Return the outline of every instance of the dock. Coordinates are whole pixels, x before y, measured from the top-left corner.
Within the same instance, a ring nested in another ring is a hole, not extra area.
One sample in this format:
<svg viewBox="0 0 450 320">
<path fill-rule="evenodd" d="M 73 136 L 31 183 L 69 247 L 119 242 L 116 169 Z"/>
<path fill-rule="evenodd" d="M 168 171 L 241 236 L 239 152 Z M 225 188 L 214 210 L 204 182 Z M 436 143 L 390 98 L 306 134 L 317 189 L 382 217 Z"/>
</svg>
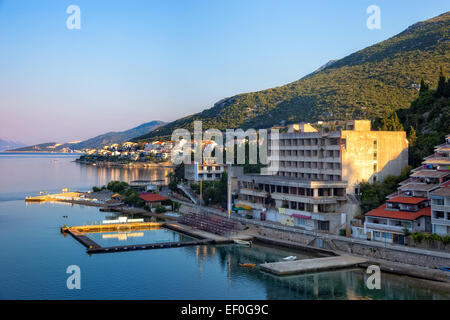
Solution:
<svg viewBox="0 0 450 320">
<path fill-rule="evenodd" d="M 215 242 L 211 239 L 204 239 L 203 240 L 180 242 L 172 242 L 156 243 L 144 244 L 128 245 L 108 247 L 94 247 L 86 251 L 90 254 L 109 253 L 127 251 L 146 250 L 157 249 L 170 248 L 190 246 L 205 245 L 210 244 Z"/>
<path fill-rule="evenodd" d="M 110 232 L 119 231 L 142 230 L 147 230 L 152 229 L 159 228 L 163 225 L 161 223 L 149 222 L 135 222 L 131 223 L 125 223 L 105 224 L 101 224 L 81 226 L 63 226 L 61 229 L 62 234 L 67 232 L 72 233 L 72 231 L 76 231 L 80 233 L 93 233 Z"/>
<path fill-rule="evenodd" d="M 345 256 L 338 256 L 319 258 L 299 260 L 268 263 L 261 264 L 260 269 L 267 272 L 278 275 L 291 275 L 305 273 L 310 273 L 356 267 L 359 265 L 367 262 L 367 260 L 362 258 L 343 255 Z"/>
<path fill-rule="evenodd" d="M 122 245 L 107 247 L 103 247 L 84 234 L 87 233 L 96 233 L 120 231 L 145 230 L 149 230 L 164 227 L 165 225 L 161 223 L 147 222 L 134 222 L 130 223 L 106 224 L 79 226 L 65 226 L 61 227 L 61 233 L 70 235 L 87 248 L 87 254 L 110 253 L 127 251 L 146 250 L 168 248 L 203 245 L 216 243 L 215 239 L 206 238 L 198 239 L 191 241 L 162 242 L 143 244 L 138 244 Z"/>
</svg>

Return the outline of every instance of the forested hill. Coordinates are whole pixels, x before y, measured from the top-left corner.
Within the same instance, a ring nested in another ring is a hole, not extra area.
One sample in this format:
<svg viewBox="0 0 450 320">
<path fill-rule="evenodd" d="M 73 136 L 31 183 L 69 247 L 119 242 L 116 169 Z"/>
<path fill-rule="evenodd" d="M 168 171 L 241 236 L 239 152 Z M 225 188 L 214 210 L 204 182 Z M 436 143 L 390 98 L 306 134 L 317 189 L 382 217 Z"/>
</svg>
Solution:
<svg viewBox="0 0 450 320">
<path fill-rule="evenodd" d="M 439 67 L 443 66 L 446 71 L 450 70 L 450 11 L 437 17 L 414 24 L 401 33 L 387 40 L 354 53 L 344 58 L 328 64 L 322 69 L 290 84 L 257 92 L 241 94 L 219 101 L 211 108 L 175 121 L 159 128 L 146 135 L 137 138 L 134 140 L 147 140 L 164 137 L 169 137 L 175 128 L 193 128 L 193 121 L 202 120 L 204 129 L 211 127 L 220 129 L 233 128 L 260 128 L 279 124 L 283 120 L 287 122 L 339 119 L 378 118 L 387 112 L 408 107 L 418 95 L 421 78 L 430 79 L 430 86 L 435 86 L 439 75 Z"/>
</svg>

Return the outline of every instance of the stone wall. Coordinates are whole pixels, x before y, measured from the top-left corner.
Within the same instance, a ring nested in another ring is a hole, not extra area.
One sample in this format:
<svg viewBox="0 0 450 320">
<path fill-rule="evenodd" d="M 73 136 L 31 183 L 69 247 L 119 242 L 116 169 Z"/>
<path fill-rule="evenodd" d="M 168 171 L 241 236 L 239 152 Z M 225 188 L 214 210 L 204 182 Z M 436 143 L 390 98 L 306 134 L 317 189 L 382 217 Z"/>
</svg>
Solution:
<svg viewBox="0 0 450 320">
<path fill-rule="evenodd" d="M 260 227 L 256 229 L 258 234 L 262 236 L 283 240 L 297 242 L 303 245 L 345 253 L 363 256 L 368 258 L 381 259 L 396 262 L 433 268 L 446 267 L 450 265 L 450 255 L 444 252 L 432 252 L 405 247 L 388 245 L 371 241 L 357 240 L 341 237 L 331 237 L 328 235 L 313 235 L 296 232 L 290 232 L 267 228 Z"/>
</svg>

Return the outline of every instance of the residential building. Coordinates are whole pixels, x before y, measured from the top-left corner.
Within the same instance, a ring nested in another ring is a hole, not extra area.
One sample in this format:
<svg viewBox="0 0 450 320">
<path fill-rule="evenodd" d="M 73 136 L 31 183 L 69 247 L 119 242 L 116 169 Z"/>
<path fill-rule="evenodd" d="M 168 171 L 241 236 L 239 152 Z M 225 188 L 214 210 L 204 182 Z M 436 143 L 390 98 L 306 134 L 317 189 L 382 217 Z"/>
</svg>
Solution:
<svg viewBox="0 0 450 320">
<path fill-rule="evenodd" d="M 431 193 L 431 214 L 432 232 L 442 236 L 450 236 L 450 180 L 440 188 L 432 192 Z"/>
<path fill-rule="evenodd" d="M 431 232 L 431 210 L 428 198 L 410 197 L 396 197 L 389 200 L 381 206 L 365 214 L 365 219 L 364 226 L 356 225 L 352 225 L 352 235 L 356 238 L 369 239 L 389 243 L 400 244 L 404 244 L 404 235 L 406 230 L 409 232 Z"/>
<path fill-rule="evenodd" d="M 359 195 L 359 184 L 364 181 L 381 181 L 389 174 L 398 175 L 408 160 L 408 144 L 405 132 L 371 131 L 370 121 L 363 120 L 347 121 L 345 130 L 325 132 L 316 128 L 309 124 L 291 125 L 286 133 L 280 133 L 278 137 L 271 134 L 268 143 L 269 165 L 267 171 L 268 175 L 247 175 L 239 178 L 240 187 L 239 196 L 236 205 L 241 204 L 251 208 L 255 218 L 270 220 L 284 224 L 312 230 L 336 233 L 343 229 L 349 234 L 349 221 L 358 211 L 359 206 L 355 196 Z"/>
</svg>

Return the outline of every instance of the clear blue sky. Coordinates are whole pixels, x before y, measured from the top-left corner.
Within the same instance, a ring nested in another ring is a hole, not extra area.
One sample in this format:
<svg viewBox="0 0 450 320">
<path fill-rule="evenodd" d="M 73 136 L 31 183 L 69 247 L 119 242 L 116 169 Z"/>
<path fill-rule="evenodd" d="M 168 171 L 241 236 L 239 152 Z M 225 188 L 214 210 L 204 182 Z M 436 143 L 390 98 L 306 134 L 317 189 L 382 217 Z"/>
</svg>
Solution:
<svg viewBox="0 0 450 320">
<path fill-rule="evenodd" d="M 285 84 L 300 78 L 332 59 L 341 58 L 353 52 L 397 34 L 413 23 L 433 17 L 450 9 L 449 0 L 342 1 L 234 0 L 150 0 L 146 1 L 82 0 L 0 0 L 0 138 L 16 139 L 28 143 L 52 141 L 64 142 L 84 139 L 112 130 L 123 130 L 155 119 L 170 121 L 212 106 L 217 100 L 240 93 L 259 90 Z M 81 30 L 67 30 L 66 25 L 66 7 L 76 3 L 81 9 Z M 381 8 L 381 30 L 366 29 L 366 8 L 373 3 Z"/>
</svg>

